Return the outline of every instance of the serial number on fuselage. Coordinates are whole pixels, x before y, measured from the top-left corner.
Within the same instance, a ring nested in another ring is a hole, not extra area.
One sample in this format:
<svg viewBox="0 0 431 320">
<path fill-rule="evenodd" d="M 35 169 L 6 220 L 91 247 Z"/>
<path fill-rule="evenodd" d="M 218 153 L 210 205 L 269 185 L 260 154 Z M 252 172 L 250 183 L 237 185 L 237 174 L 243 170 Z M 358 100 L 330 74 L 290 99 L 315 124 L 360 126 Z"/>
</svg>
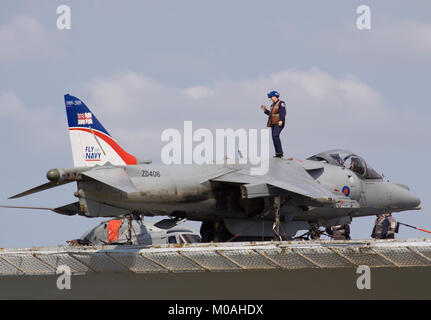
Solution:
<svg viewBox="0 0 431 320">
<path fill-rule="evenodd" d="M 157 178 L 161 176 L 160 172 L 159 171 L 149 170 L 142 170 L 142 177 L 155 177 Z"/>
</svg>

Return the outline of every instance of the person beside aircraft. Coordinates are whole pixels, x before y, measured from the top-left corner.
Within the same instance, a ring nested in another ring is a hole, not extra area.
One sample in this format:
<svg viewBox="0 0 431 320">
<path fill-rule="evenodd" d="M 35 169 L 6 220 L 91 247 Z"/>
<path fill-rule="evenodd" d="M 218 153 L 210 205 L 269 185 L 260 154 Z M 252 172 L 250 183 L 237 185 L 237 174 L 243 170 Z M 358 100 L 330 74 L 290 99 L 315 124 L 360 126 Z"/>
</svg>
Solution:
<svg viewBox="0 0 431 320">
<path fill-rule="evenodd" d="M 285 125 L 285 119 L 286 113 L 285 102 L 279 99 L 280 95 L 277 91 L 271 91 L 266 95 L 271 99 L 272 103 L 269 111 L 263 104 L 261 108 L 267 116 L 268 115 L 267 127 L 271 127 L 272 137 L 273 142 L 275 151 L 276 152 L 275 157 L 279 158 L 283 157 L 283 151 L 280 138 L 279 136 Z"/>
<path fill-rule="evenodd" d="M 382 231 L 383 225 L 384 215 L 382 214 L 378 214 L 377 217 L 376 221 L 375 219 L 375 224 L 372 231 L 371 238 L 378 239 L 380 239 Z"/>
<path fill-rule="evenodd" d="M 375 239 L 394 239 L 395 237 L 395 232 L 397 224 L 397 221 L 392 217 L 391 213 L 387 213 L 383 214 L 379 214 L 374 226 L 371 237 Z"/>
<path fill-rule="evenodd" d="M 395 233 L 397 222 L 392 216 L 391 213 L 386 213 L 384 216 L 383 224 L 382 229 L 381 239 L 395 239 Z"/>
</svg>

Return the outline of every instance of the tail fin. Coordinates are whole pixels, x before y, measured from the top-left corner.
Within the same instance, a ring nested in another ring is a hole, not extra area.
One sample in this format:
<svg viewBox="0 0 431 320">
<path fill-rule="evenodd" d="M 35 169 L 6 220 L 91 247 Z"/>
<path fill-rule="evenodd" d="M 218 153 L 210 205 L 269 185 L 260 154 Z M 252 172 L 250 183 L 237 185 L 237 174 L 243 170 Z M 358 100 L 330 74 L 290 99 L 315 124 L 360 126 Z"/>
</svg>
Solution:
<svg viewBox="0 0 431 320">
<path fill-rule="evenodd" d="M 74 167 L 102 165 L 108 161 L 114 165 L 132 165 L 137 164 L 137 159 L 122 149 L 107 131 L 85 104 L 79 99 L 66 93 L 65 98 L 66 111 L 68 120 L 69 131 L 72 148 Z"/>
</svg>

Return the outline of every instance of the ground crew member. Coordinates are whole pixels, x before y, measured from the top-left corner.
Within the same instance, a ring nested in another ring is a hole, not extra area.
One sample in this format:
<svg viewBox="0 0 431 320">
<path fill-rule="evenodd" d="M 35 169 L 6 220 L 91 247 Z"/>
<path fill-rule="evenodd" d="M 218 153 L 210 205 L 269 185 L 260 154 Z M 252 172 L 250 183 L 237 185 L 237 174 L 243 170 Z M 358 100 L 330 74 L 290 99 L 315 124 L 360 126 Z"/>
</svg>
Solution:
<svg viewBox="0 0 431 320">
<path fill-rule="evenodd" d="M 386 213 L 384 219 L 383 223 L 381 239 L 394 239 L 395 237 L 395 232 L 397 224 L 397 221 L 392 217 L 391 213 Z"/>
<path fill-rule="evenodd" d="M 350 228 L 349 224 L 344 224 L 346 225 L 340 225 L 329 227 L 326 228 L 326 232 L 330 235 L 333 240 L 350 240 Z"/>
<path fill-rule="evenodd" d="M 374 228 L 371 237 L 377 239 L 394 239 L 395 237 L 395 233 L 397 224 L 396 220 L 392 217 L 391 213 L 386 213 L 383 215 L 384 214 L 379 214 L 377 219 L 376 220 Z"/>
<path fill-rule="evenodd" d="M 269 111 L 266 108 L 266 106 L 262 105 L 261 108 L 268 117 L 267 127 L 271 127 L 272 135 L 273 142 L 275 151 L 276 152 L 275 157 L 279 157 L 279 158 L 283 157 L 283 151 L 280 138 L 279 136 L 285 125 L 285 117 L 286 113 L 285 102 L 279 99 L 280 95 L 277 91 L 272 91 L 266 95 L 272 100 L 272 104 Z"/>
<path fill-rule="evenodd" d="M 375 223 L 371 236 L 372 238 L 376 239 L 380 239 L 381 237 L 383 227 L 384 215 L 382 214 L 378 214 Z"/>
</svg>

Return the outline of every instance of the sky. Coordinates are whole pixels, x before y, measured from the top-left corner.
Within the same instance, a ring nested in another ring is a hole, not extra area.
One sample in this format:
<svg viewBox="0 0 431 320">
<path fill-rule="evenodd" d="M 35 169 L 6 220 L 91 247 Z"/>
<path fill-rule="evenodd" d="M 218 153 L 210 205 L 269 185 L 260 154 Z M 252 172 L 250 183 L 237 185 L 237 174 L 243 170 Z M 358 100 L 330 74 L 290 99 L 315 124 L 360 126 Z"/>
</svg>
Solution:
<svg viewBox="0 0 431 320">
<path fill-rule="evenodd" d="M 52 168 L 68 168 L 73 166 L 63 96 L 69 93 L 83 100 L 124 149 L 140 158 L 160 163 L 160 152 L 164 144 L 160 139 L 162 131 L 168 128 L 182 129 L 184 120 L 192 120 L 195 128 L 263 128 L 267 123 L 259 105 L 268 104 L 267 92 L 276 89 L 287 104 L 287 125 L 281 136 L 286 155 L 301 159 L 325 150 L 339 148 L 352 150 L 364 157 L 371 166 L 391 181 L 406 184 L 422 201 L 422 210 L 394 214 L 399 221 L 431 230 L 429 182 L 431 177 L 427 161 L 431 156 L 431 113 L 429 91 L 431 68 L 431 3 L 427 1 L 285 1 L 131 1 L 23 1 L 3 0 L 0 15 L 0 131 L 2 147 L 0 190 L 0 204 L 55 207 L 74 202 L 75 185 L 70 184 L 19 199 L 6 200 L 10 196 L 46 182 L 46 172 Z M 66 240 L 77 238 L 104 219 L 64 216 L 45 211 L 0 209 L 1 224 L 0 247 L 26 247 L 65 244 Z M 352 237 L 358 239 L 369 238 L 375 217 L 356 218 L 351 225 Z M 371 30 L 359 30 L 356 25 L 358 5 L 370 6 Z M 69 5 L 71 12 L 71 29 L 57 29 L 58 5 Z M 402 227 L 397 237 L 406 238 L 427 237 L 426 233 Z M 199 223 L 186 223 L 198 231 Z"/>
</svg>

